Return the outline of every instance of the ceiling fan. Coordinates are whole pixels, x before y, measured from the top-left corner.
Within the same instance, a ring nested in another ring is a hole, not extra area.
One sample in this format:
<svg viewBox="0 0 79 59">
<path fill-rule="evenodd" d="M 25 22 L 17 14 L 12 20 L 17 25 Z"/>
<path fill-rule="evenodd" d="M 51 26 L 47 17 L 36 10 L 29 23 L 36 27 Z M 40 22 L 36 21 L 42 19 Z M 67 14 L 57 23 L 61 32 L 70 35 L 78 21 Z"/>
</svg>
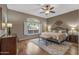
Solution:
<svg viewBox="0 0 79 59">
<path fill-rule="evenodd" d="M 41 9 L 44 11 L 39 13 L 45 13 L 45 15 L 48 15 L 50 13 L 55 13 L 55 11 L 53 11 L 54 7 L 48 4 L 44 5 L 43 5 Z"/>
</svg>

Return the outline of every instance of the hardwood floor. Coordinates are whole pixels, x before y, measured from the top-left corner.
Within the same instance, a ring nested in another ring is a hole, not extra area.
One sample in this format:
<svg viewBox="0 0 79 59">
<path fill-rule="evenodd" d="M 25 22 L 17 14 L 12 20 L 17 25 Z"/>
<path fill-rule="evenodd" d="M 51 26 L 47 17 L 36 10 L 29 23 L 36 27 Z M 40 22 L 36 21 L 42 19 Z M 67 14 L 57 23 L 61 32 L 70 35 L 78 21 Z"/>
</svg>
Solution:
<svg viewBox="0 0 79 59">
<path fill-rule="evenodd" d="M 18 54 L 21 55 L 50 55 L 48 53 L 35 44 L 33 43 L 29 40 L 21 40 L 23 41 L 19 41 L 18 44 Z M 65 54 L 66 55 L 77 55 L 78 53 L 78 45 L 74 43 L 73 44 L 70 48 Z"/>
<path fill-rule="evenodd" d="M 18 54 L 21 55 L 48 55 L 48 53 L 33 43 L 29 41 L 31 40 L 22 40 L 24 41 L 20 41 L 18 44 L 18 51 L 19 49 Z"/>
<path fill-rule="evenodd" d="M 66 55 L 78 55 L 78 44 L 73 43 L 70 48 L 65 54 Z"/>
</svg>

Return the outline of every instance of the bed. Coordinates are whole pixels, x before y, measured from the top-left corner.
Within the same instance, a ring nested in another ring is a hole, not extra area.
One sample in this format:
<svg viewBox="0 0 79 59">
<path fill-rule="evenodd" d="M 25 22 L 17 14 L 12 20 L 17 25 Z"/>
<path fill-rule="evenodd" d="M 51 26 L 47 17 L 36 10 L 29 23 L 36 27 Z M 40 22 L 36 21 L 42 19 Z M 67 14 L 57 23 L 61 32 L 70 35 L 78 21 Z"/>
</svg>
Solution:
<svg viewBox="0 0 79 59">
<path fill-rule="evenodd" d="M 68 36 L 67 32 L 68 32 L 66 28 L 58 27 L 55 28 L 54 29 L 53 27 L 52 32 L 44 32 L 39 36 L 42 38 L 46 40 L 49 40 L 57 43 L 61 43 L 65 41 L 66 40 Z"/>
</svg>

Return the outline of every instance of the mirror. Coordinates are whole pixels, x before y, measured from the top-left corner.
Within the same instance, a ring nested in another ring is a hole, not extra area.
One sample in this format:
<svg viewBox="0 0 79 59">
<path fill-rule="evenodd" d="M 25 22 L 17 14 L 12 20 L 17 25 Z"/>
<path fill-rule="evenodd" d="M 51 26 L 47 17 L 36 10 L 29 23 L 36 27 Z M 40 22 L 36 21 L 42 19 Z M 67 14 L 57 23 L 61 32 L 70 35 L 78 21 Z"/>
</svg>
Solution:
<svg viewBox="0 0 79 59">
<path fill-rule="evenodd" d="M 7 5 L 5 4 L 0 4 L 0 35 L 4 34 L 2 33 L 7 34 L 7 26 L 6 28 L 7 20 Z M 5 25 L 4 29 L 3 27 L 3 22 Z"/>
</svg>

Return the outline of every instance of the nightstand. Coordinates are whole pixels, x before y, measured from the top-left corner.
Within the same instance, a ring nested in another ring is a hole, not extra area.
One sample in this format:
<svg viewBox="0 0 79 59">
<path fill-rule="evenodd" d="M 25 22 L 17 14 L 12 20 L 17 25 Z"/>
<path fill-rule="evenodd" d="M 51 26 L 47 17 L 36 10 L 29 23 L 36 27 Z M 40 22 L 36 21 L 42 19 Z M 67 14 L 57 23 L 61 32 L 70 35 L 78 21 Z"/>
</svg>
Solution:
<svg viewBox="0 0 79 59">
<path fill-rule="evenodd" d="M 0 55 L 15 55 L 16 53 L 16 45 L 17 37 L 12 35 L 13 36 L 4 36 L 1 38 L 0 39 Z"/>
<path fill-rule="evenodd" d="M 70 35 L 69 34 L 68 39 L 67 41 L 75 43 L 78 43 L 78 35 Z"/>
</svg>

